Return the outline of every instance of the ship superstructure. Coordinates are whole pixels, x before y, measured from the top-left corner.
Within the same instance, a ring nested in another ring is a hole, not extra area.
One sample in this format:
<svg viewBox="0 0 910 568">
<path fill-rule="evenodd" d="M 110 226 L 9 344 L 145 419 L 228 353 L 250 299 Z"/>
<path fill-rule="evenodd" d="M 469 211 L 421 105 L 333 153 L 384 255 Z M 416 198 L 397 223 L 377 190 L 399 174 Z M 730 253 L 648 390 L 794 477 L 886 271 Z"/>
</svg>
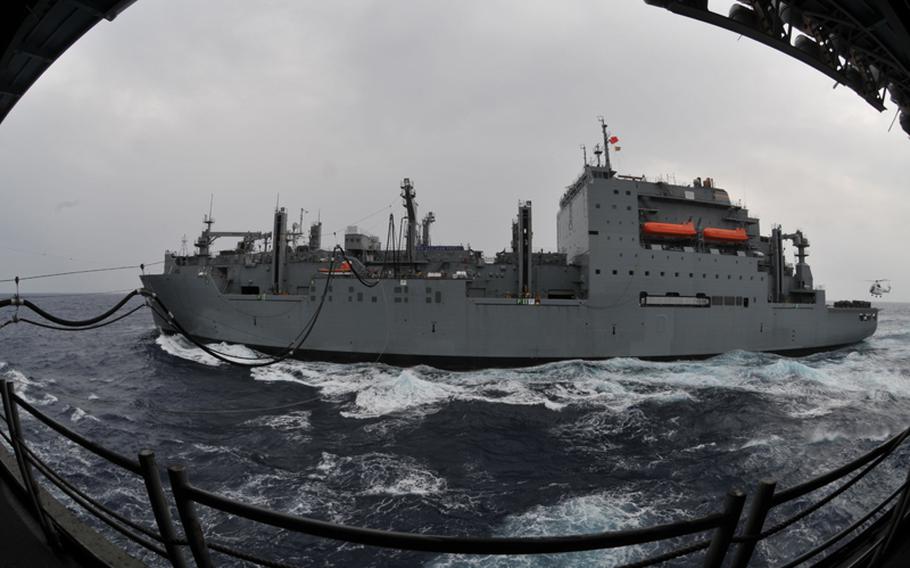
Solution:
<svg viewBox="0 0 910 568">
<path fill-rule="evenodd" d="M 419 222 L 413 182 L 407 178 L 399 185 L 406 214 L 397 229 L 392 217 L 386 242 L 349 226 L 344 239 L 344 254 L 321 247 L 321 224 L 314 224 L 304 245 L 302 222 L 288 232 L 286 210 L 276 209 L 271 232 L 213 231 L 210 215 L 193 255 L 166 254 L 163 274 L 142 276 L 143 283 L 161 297 L 181 326 L 196 338 L 245 344 L 270 352 L 286 348 L 315 317 L 310 334 L 294 356 L 319 359 L 384 361 L 399 364 L 426 363 L 449 367 L 529 364 L 562 359 L 594 359 L 623 356 L 654 358 L 704 357 L 737 349 L 801 354 L 856 343 L 875 332 L 878 311 L 865 302 L 827 302 L 825 291 L 816 287 L 807 261 L 809 241 L 800 230 L 788 232 L 777 226 L 762 236 L 759 221 L 708 178 L 685 185 L 619 175 L 610 167 L 606 126 L 595 164 L 587 164 L 559 200 L 556 252 L 534 251 L 532 203 L 520 202 L 512 227 L 512 245 L 488 262 L 480 250 L 430 243 L 431 212 Z M 235 248 L 212 254 L 212 243 L 221 236 L 241 239 Z M 785 242 L 795 248 L 794 263 L 786 262 Z M 167 332 L 173 326 L 156 315 L 157 324 Z"/>
</svg>

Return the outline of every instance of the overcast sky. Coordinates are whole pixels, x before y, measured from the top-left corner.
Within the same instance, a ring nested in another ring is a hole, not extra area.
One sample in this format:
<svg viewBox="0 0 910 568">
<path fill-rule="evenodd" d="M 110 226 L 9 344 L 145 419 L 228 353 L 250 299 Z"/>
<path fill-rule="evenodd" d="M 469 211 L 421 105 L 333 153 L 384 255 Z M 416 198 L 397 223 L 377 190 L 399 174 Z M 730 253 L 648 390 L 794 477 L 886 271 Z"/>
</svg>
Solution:
<svg viewBox="0 0 910 568">
<path fill-rule="evenodd" d="M 868 278 L 891 278 L 895 284 L 891 300 L 910 301 L 910 265 L 905 245 L 910 213 L 910 142 L 898 126 L 887 132 L 894 110 L 879 114 L 856 95 L 817 72 L 763 45 L 633 0 L 286 1 L 140 0 L 115 20 L 97 25 L 47 71 L 0 125 L 0 268 L 0 278 L 161 260 L 165 249 L 179 250 L 184 233 L 192 246 L 213 193 L 216 230 L 269 230 L 276 199 L 296 217 L 305 207 L 307 224 L 321 211 L 327 246 L 352 223 L 385 238 L 389 211 L 401 216 L 399 182 L 405 176 L 414 180 L 421 213 L 435 211 L 434 244 L 469 244 L 491 255 L 509 244 L 510 224 L 519 199 L 534 201 L 535 248 L 555 249 L 557 199 L 582 168 L 580 145 L 599 141 L 597 115 L 604 114 L 622 149 L 613 164 L 622 174 L 673 175 L 680 182 L 708 175 L 761 218 L 763 234 L 775 223 L 807 232 L 815 281 L 827 286 L 829 299 L 868 298 Z M 133 271 L 26 282 L 23 292 L 119 290 L 139 285 Z"/>
</svg>

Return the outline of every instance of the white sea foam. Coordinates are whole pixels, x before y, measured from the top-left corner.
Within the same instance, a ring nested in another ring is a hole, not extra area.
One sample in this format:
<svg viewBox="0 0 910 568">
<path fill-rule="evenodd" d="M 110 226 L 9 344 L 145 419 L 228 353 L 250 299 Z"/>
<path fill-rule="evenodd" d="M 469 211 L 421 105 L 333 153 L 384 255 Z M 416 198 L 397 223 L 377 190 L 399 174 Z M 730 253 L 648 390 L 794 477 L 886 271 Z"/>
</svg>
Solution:
<svg viewBox="0 0 910 568">
<path fill-rule="evenodd" d="M 811 443 L 830 442 L 843 440 L 850 441 L 867 440 L 877 442 L 885 441 L 893 435 L 890 430 L 879 428 L 871 429 L 859 429 L 856 431 L 847 431 L 835 429 L 815 429 L 807 436 L 807 440 Z"/>
<path fill-rule="evenodd" d="M 37 406 L 46 406 L 54 403 L 58 401 L 57 397 L 49 393 L 44 391 L 44 388 L 54 381 L 45 381 L 35 378 L 30 378 L 23 373 L 13 368 L 5 368 L 0 373 L 1 376 L 12 382 L 17 394 L 22 397 L 25 401 Z"/>
<path fill-rule="evenodd" d="M 910 399 L 910 380 L 899 365 L 877 367 L 869 353 L 853 352 L 833 361 L 829 358 L 792 359 L 766 354 L 736 351 L 704 361 L 653 362 L 629 358 L 618 358 L 597 362 L 567 361 L 520 369 L 501 369 L 454 373 L 423 366 L 405 369 L 373 364 L 348 365 L 290 360 L 250 371 L 254 380 L 265 382 L 292 382 L 316 388 L 323 399 L 338 402 L 342 416 L 360 419 L 396 415 L 419 417 L 436 412 L 451 402 L 466 401 L 526 406 L 540 406 L 558 412 L 570 406 L 599 407 L 622 413 L 641 404 L 667 404 L 696 400 L 701 389 L 739 390 L 777 399 L 791 417 L 803 419 L 819 418 L 863 400 L 892 396 Z M 214 367 L 223 364 L 178 336 L 160 336 L 156 341 L 166 353 Z M 212 347 L 234 356 L 251 357 L 257 354 L 244 346 L 221 344 Z"/>
<path fill-rule="evenodd" d="M 201 452 L 207 454 L 226 454 L 233 453 L 233 450 L 231 448 L 224 446 L 217 446 L 201 443 L 193 443 L 192 447 Z"/>
<path fill-rule="evenodd" d="M 760 446 L 771 446 L 782 440 L 782 438 L 776 435 L 770 435 L 770 436 L 751 439 L 747 441 L 740 446 L 740 449 L 745 449 Z"/>
<path fill-rule="evenodd" d="M 374 452 L 355 456 L 339 456 L 324 452 L 314 475 L 317 479 L 330 480 L 345 487 L 349 491 L 361 495 L 419 495 L 423 496 L 445 492 L 446 480 L 411 457 Z"/>
<path fill-rule="evenodd" d="M 216 359 L 191 343 L 181 336 L 177 335 L 167 335 L 163 334 L 156 338 L 156 343 L 167 353 L 185 360 L 211 366 L 218 366 L 224 364 Z"/>
<path fill-rule="evenodd" d="M 248 420 L 243 424 L 254 426 L 262 426 L 285 432 L 293 432 L 298 433 L 310 429 L 310 412 L 305 410 L 298 410 L 281 415 L 263 416 Z"/>
<path fill-rule="evenodd" d="M 347 417 L 370 418 L 420 408 L 424 409 L 424 414 L 439 403 L 450 399 L 457 398 L 461 389 L 454 386 L 430 381 L 419 378 L 415 372 L 409 369 L 403 369 L 397 376 L 391 375 L 377 377 L 374 383 L 357 392 L 352 410 L 344 411 L 340 414 Z"/>
<path fill-rule="evenodd" d="M 171 355 L 190 361 L 209 366 L 220 366 L 226 364 L 195 345 L 180 335 L 172 335 L 160 334 L 155 342 L 166 352 Z M 264 357 L 246 346 L 222 342 L 207 344 L 209 348 L 224 356 L 237 362 L 249 362 L 249 358 Z"/>
<path fill-rule="evenodd" d="M 73 422 L 78 422 L 84 419 L 88 419 L 96 422 L 100 422 L 100 420 L 94 416 L 86 412 L 82 409 L 78 407 L 74 407 L 69 419 Z"/>
<path fill-rule="evenodd" d="M 663 507 L 664 503 L 650 499 L 638 492 L 609 491 L 590 495 L 570 497 L 552 505 L 541 505 L 519 514 L 508 517 L 497 532 L 499 536 L 524 536 L 528 537 L 585 534 L 632 529 L 650 526 L 684 517 L 684 512 L 668 507 Z M 601 551 L 555 555 L 512 557 L 486 557 L 447 555 L 437 559 L 430 565 L 438 568 L 460 566 L 489 566 L 500 567 L 551 566 L 580 567 L 624 564 L 640 560 L 655 550 L 654 545 L 639 545 Z"/>
</svg>

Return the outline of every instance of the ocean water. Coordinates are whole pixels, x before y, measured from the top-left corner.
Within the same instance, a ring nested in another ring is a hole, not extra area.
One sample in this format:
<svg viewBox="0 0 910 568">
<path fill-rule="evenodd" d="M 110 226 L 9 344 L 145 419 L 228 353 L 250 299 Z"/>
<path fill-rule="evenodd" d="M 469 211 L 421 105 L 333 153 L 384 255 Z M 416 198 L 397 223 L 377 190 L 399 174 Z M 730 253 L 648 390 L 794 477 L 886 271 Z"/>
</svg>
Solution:
<svg viewBox="0 0 910 568">
<path fill-rule="evenodd" d="M 276 510 L 363 527 L 453 535 L 557 535 L 645 527 L 718 511 L 729 488 L 753 491 L 758 479 L 777 479 L 779 488 L 787 488 L 857 457 L 910 425 L 910 304 L 882 304 L 878 334 L 857 346 L 799 359 L 737 351 L 703 361 L 660 362 L 620 359 L 597 362 L 570 361 L 531 368 L 452 372 L 421 366 L 406 369 L 376 364 L 347 365 L 293 361 L 250 371 L 219 363 L 181 338 L 160 336 L 146 311 L 104 329 L 84 332 L 57 332 L 19 324 L 0 329 L 0 375 L 15 382 L 17 391 L 46 413 L 93 440 L 128 455 L 150 447 L 161 464 L 185 464 L 194 485 Z M 208 539 L 300 566 L 607 566 L 635 560 L 662 548 L 656 546 L 536 557 L 475 557 L 402 552 L 346 544 L 278 531 L 198 507 Z M 826 508 L 759 546 L 754 565 L 776 565 L 851 523 L 900 484 L 910 466 L 910 452 L 902 451 Z M 118 510 L 148 520 L 141 482 L 118 472 L 29 419 L 24 421 L 32 446 L 70 480 Z M 42 296 L 35 303 L 63 316 L 84 317 L 110 307 L 116 296 Z M 154 565 L 162 563 L 135 546 L 130 552 Z M 252 354 L 242 346 L 218 347 L 238 355 Z M 243 565 L 216 554 L 217 565 Z M 698 555 L 675 565 L 697 564 Z M 0 323 L 12 312 L 0 310 Z"/>
</svg>

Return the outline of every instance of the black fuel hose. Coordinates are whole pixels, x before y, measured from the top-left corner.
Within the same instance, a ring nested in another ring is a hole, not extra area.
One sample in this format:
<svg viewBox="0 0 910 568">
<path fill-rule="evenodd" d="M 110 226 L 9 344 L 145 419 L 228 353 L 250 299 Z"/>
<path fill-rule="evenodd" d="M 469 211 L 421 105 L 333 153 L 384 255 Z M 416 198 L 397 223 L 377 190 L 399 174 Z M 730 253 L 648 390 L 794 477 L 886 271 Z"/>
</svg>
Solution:
<svg viewBox="0 0 910 568">
<path fill-rule="evenodd" d="M 85 320 L 69 320 L 57 317 L 45 311 L 30 301 L 26 299 L 21 300 L 21 304 L 47 320 L 62 326 L 71 327 L 84 327 L 93 325 L 106 319 L 118 311 L 132 298 L 140 294 L 139 290 L 133 290 L 108 311 L 93 318 Z M 0 307 L 3 307 L 1 303 Z"/>
<path fill-rule="evenodd" d="M 351 271 L 357 279 L 361 284 L 368 288 L 372 288 L 379 284 L 380 280 L 375 280 L 371 282 L 368 282 L 360 275 L 355 267 L 355 263 L 349 258 L 346 252 L 340 245 L 336 245 L 334 249 L 340 252 L 344 260 L 347 261 L 351 269 Z"/>
<path fill-rule="evenodd" d="M 13 303 L 11 298 L 6 298 L 8 299 L 4 299 L 0 300 L 0 308 L 3 308 L 9 306 Z"/>
<path fill-rule="evenodd" d="M 31 320 L 27 318 L 18 318 L 18 321 L 24 323 L 47 329 L 59 331 L 84 331 L 102 328 L 122 320 L 141 309 L 146 308 L 147 304 L 140 304 L 127 312 L 117 317 L 102 323 L 83 327 L 61 326 L 55 326 Z"/>
<path fill-rule="evenodd" d="M 217 360 L 233 365 L 246 368 L 254 368 L 270 366 L 290 358 L 306 341 L 312 332 L 324 306 L 330 284 L 334 276 L 335 259 L 333 255 L 319 302 L 313 314 L 285 351 L 272 357 L 264 358 L 237 357 L 225 354 L 213 349 L 190 334 L 177 320 L 157 294 L 145 289 L 135 291 L 154 303 L 149 305 L 153 312 L 173 327 L 184 337 L 196 346 Z M 246 360 L 255 362 L 238 361 L 238 359 Z M 336 245 L 336 250 L 341 248 Z"/>
</svg>

